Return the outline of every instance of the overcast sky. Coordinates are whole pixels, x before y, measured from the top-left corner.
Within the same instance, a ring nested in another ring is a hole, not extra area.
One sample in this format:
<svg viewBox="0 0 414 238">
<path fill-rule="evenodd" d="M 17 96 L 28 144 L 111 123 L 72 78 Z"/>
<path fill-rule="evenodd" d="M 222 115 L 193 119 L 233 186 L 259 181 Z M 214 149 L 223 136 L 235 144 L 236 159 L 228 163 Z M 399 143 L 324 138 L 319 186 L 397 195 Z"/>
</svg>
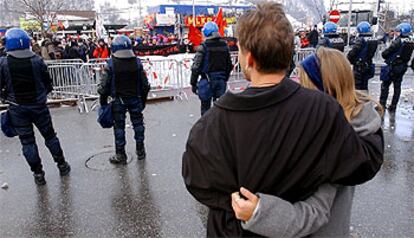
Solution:
<svg viewBox="0 0 414 238">
<path fill-rule="evenodd" d="M 407 11 L 414 8 L 414 0 L 388 0 L 386 1 L 391 2 L 391 6 L 395 8 L 399 11 Z M 165 4 L 171 3 L 170 1 L 166 0 L 141 0 L 141 2 L 143 6 Z M 128 0 L 117 0 L 115 4 L 121 8 L 125 8 L 129 7 Z M 219 3 L 224 1 L 222 0 L 195 0 L 196 4 L 206 4 L 207 2 L 214 3 Z M 106 1 L 104 0 L 95 0 L 96 4 L 96 6 L 98 6 L 104 2 Z M 328 6 L 330 1 L 328 0 L 324 0 L 326 5 L 327 6 Z M 182 1 L 187 3 L 191 3 L 193 1 L 189 0 L 191 1 Z M 138 2 L 138 0 L 135 1 Z"/>
</svg>

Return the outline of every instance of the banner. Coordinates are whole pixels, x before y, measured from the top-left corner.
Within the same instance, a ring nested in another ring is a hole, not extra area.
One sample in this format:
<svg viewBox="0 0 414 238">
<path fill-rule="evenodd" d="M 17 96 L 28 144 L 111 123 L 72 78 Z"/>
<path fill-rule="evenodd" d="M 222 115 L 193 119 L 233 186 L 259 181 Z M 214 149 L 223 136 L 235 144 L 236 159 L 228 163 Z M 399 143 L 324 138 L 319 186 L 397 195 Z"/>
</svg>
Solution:
<svg viewBox="0 0 414 238">
<path fill-rule="evenodd" d="M 177 54 L 184 53 L 188 52 L 193 53 L 195 52 L 195 48 L 196 47 L 191 44 L 188 45 L 184 44 L 172 44 L 168 45 L 146 46 L 139 46 L 134 48 L 134 51 L 137 56 L 145 56 L 156 55 L 167 56 L 173 54 Z M 229 47 L 230 51 L 238 51 L 237 43 L 237 39 L 233 37 L 226 37 L 224 38 L 223 38 L 227 43 Z"/>
<path fill-rule="evenodd" d="M 172 45 L 168 45 L 150 46 L 139 46 L 135 48 L 134 47 L 134 51 L 137 56 L 143 56 L 158 55 L 167 56 L 173 54 L 183 53 L 180 46 L 176 44 Z"/>
<path fill-rule="evenodd" d="M 19 18 L 20 28 L 24 30 L 35 30 L 39 31 L 41 28 L 40 23 L 38 21 L 31 19 L 32 20 L 27 20 L 24 18 Z"/>
<path fill-rule="evenodd" d="M 211 21 L 216 21 L 216 17 L 214 16 L 197 16 L 196 19 L 196 27 L 203 27 L 206 22 Z M 225 22 L 225 24 L 230 25 L 236 24 L 236 17 L 226 17 L 228 18 L 223 18 Z M 193 23 L 194 21 L 192 16 L 188 16 L 184 18 L 184 22 L 187 27 L 194 24 Z"/>
<path fill-rule="evenodd" d="M 196 17 L 195 26 L 198 27 L 203 27 L 205 23 L 207 23 L 209 21 L 214 21 L 215 17 L 199 16 Z M 193 25 L 194 21 L 194 18 L 191 16 L 189 16 L 185 18 L 185 25 L 188 26 Z"/>
<path fill-rule="evenodd" d="M 160 14 L 156 14 L 156 25 L 159 26 L 171 26 L 175 25 L 176 21 L 176 19 L 175 15 Z"/>
</svg>

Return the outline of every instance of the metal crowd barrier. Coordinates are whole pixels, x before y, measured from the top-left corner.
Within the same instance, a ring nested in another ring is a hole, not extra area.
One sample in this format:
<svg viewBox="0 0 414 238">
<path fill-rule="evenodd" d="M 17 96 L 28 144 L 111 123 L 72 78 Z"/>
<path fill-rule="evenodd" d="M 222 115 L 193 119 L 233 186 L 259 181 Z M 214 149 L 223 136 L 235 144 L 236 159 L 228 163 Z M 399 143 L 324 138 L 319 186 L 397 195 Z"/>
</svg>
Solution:
<svg viewBox="0 0 414 238">
<path fill-rule="evenodd" d="M 150 99 L 162 97 L 176 97 L 180 99 L 187 98 L 187 96 L 183 89 L 185 88 L 182 81 L 181 72 L 181 66 L 180 62 L 174 59 L 166 59 L 154 60 L 145 59 L 141 60 L 149 82 L 151 85 L 151 90 L 148 97 Z"/>
<path fill-rule="evenodd" d="M 88 112 L 85 99 L 82 94 L 83 90 L 78 68 L 74 65 L 49 65 L 48 70 L 52 80 L 53 86 L 53 91 L 49 95 L 49 101 L 77 101 L 78 108 L 79 112 Z"/>
<path fill-rule="evenodd" d="M 186 88 L 191 87 L 190 81 L 191 79 L 191 69 L 193 62 L 193 58 L 185 58 L 180 61 L 179 62 L 180 66 L 181 88 Z M 233 66 L 233 69 L 230 76 L 228 83 L 228 87 L 230 90 L 230 85 L 232 84 L 243 83 L 247 81 L 243 78 L 243 74 L 241 70 L 238 58 L 238 52 L 231 52 L 231 58 Z"/>
<path fill-rule="evenodd" d="M 294 59 L 295 64 L 297 65 L 302 61 L 308 56 L 316 52 L 316 49 L 314 48 L 300 48 L 302 49 L 295 50 Z"/>
<path fill-rule="evenodd" d="M 49 100 L 53 101 L 58 100 L 78 101 L 79 112 L 88 112 L 97 106 L 97 100 L 94 101 L 91 106 L 87 106 L 86 99 L 98 99 L 97 88 L 102 79 L 103 69 L 108 59 L 92 59 L 87 63 L 82 62 L 79 58 L 74 60 L 58 60 L 46 61 L 53 82 L 54 88 L 53 92 L 49 96 Z M 149 97 L 151 99 L 165 97 L 172 97 L 180 99 L 189 99 L 184 89 L 190 87 L 191 69 L 193 62 L 193 57 L 179 60 L 166 58 L 153 60 L 149 59 L 142 59 L 143 66 L 152 87 Z M 229 80 L 229 90 L 231 84 L 233 87 L 239 83 L 243 84 L 245 81 L 238 59 L 238 52 L 232 52 L 231 57 L 234 67 Z M 304 49 L 300 49 L 295 52 L 294 59 L 297 66 L 305 57 L 315 52 L 315 48 L 308 48 Z M 386 46 L 380 45 L 374 61 L 379 66 L 382 64 L 381 51 Z"/>
<path fill-rule="evenodd" d="M 45 63 L 48 65 L 52 65 L 69 64 L 83 64 L 84 62 L 80 59 L 61 59 L 59 60 L 45 60 Z"/>
</svg>

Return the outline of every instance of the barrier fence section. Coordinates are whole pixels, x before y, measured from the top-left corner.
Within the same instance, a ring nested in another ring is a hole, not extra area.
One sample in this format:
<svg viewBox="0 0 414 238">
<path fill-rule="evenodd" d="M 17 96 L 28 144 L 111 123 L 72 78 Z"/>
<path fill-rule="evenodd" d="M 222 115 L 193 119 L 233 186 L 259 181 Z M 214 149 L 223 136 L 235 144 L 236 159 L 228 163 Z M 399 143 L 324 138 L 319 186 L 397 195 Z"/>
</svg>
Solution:
<svg viewBox="0 0 414 238">
<path fill-rule="evenodd" d="M 188 99 L 187 94 L 183 91 L 184 87 L 181 74 L 181 66 L 180 62 L 174 59 L 160 59 L 154 60 L 145 59 L 141 60 L 144 70 L 146 73 L 148 80 L 151 85 L 151 90 L 148 96 L 149 99 L 157 98 L 162 97 L 176 97 L 180 99 Z"/>
<path fill-rule="evenodd" d="M 48 70 L 52 80 L 53 86 L 53 90 L 48 96 L 50 101 L 77 101 L 79 112 L 84 112 L 86 108 L 85 107 L 86 104 L 85 99 L 82 94 L 83 90 L 83 85 L 82 80 L 79 74 L 79 69 L 75 63 L 75 65 L 71 64 L 62 65 L 62 64 L 48 65 Z"/>
<path fill-rule="evenodd" d="M 78 101 L 79 112 L 88 112 L 95 109 L 98 105 L 98 100 L 95 100 L 99 97 L 97 90 L 100 82 L 102 81 L 104 69 L 107 63 L 106 59 L 96 59 L 83 64 L 76 60 L 72 61 L 47 61 L 49 72 L 53 81 L 54 89 L 48 98 L 53 101 L 57 99 L 62 100 L 74 100 Z M 189 99 L 184 90 L 185 85 L 183 84 L 182 75 L 181 62 L 173 59 L 152 60 L 144 59 L 142 63 L 150 84 L 151 84 L 151 90 L 148 97 L 151 99 L 165 97 L 176 97 L 180 99 Z M 95 99 L 89 107 L 86 101 L 87 99 Z"/>
<path fill-rule="evenodd" d="M 295 50 L 294 56 L 294 60 L 296 66 L 297 65 L 302 61 L 308 56 L 316 52 L 316 49 L 314 48 L 303 48 Z"/>
<path fill-rule="evenodd" d="M 49 100 L 54 101 L 60 101 L 65 100 L 78 102 L 78 107 L 80 112 L 88 112 L 97 106 L 97 100 L 94 101 L 91 106 L 87 106 L 86 99 L 98 99 L 97 88 L 102 79 L 104 67 L 107 63 L 107 59 L 93 59 L 86 63 L 79 59 L 72 60 L 50 60 L 45 62 L 48 66 L 49 72 L 53 81 L 54 89 L 49 96 Z M 164 59 L 143 59 L 141 60 L 151 86 L 151 90 L 149 94 L 150 99 L 165 97 L 174 97 L 182 100 L 188 99 L 188 95 L 184 89 L 190 87 L 191 69 L 193 62 L 193 58 L 183 58 L 179 60 L 175 59 L 166 58 Z M 229 79 L 229 85 L 246 82 L 245 81 L 238 59 L 238 52 L 231 52 L 231 59 L 234 66 Z M 298 65 L 306 57 L 315 52 L 315 48 L 306 48 L 304 49 L 299 49 L 295 52 L 294 57 L 295 64 Z M 374 59 L 378 66 L 382 65 L 381 52 L 386 46 L 380 45 Z"/>
</svg>

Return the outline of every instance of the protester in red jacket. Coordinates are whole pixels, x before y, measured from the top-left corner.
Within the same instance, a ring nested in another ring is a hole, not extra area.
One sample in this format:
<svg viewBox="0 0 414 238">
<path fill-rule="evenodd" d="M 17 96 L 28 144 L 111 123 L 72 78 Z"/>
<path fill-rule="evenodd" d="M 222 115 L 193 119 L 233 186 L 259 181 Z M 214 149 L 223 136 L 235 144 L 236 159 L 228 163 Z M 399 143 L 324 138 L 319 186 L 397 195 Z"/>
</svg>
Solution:
<svg viewBox="0 0 414 238">
<path fill-rule="evenodd" d="M 110 54 L 109 55 L 109 50 L 108 46 L 103 39 L 100 39 L 98 42 L 98 47 L 94 50 L 93 55 L 94 58 L 109 58 Z"/>
</svg>

